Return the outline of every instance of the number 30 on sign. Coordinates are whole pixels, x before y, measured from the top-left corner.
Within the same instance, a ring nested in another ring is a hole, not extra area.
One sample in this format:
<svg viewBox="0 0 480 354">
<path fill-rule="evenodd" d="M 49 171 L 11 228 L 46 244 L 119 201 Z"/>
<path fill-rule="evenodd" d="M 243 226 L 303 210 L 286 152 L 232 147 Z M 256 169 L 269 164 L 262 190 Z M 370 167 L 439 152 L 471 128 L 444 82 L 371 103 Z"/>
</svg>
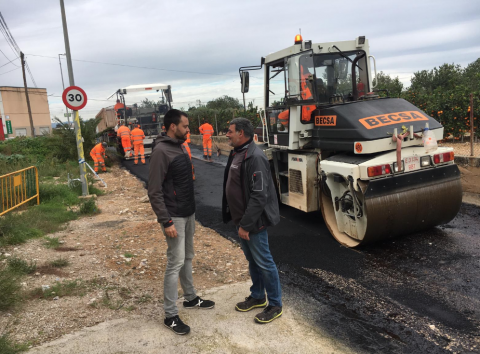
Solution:
<svg viewBox="0 0 480 354">
<path fill-rule="evenodd" d="M 87 102 L 87 96 L 84 90 L 77 86 L 70 86 L 64 90 L 62 97 L 64 104 L 69 108 L 73 110 L 80 110 L 86 106 Z"/>
</svg>

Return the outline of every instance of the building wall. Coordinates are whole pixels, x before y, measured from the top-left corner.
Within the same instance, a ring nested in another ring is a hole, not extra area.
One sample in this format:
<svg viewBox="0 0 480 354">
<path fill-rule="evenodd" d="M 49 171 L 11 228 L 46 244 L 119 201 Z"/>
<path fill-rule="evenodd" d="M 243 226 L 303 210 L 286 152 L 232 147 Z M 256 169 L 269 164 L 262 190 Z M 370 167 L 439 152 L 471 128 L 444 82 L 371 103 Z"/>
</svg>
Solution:
<svg viewBox="0 0 480 354">
<path fill-rule="evenodd" d="M 6 87 L 0 87 L 0 113 L 3 119 L 4 129 L 5 134 L 7 134 L 5 123 L 8 116 L 12 126 L 13 134 L 9 134 L 8 137 L 14 137 L 24 135 L 31 136 L 31 131 L 28 110 L 24 88 L 16 87 Z M 42 88 L 28 88 L 30 104 L 35 131 L 35 135 L 40 136 L 46 133 L 51 133 L 51 124 L 47 93 L 46 89 Z"/>
</svg>

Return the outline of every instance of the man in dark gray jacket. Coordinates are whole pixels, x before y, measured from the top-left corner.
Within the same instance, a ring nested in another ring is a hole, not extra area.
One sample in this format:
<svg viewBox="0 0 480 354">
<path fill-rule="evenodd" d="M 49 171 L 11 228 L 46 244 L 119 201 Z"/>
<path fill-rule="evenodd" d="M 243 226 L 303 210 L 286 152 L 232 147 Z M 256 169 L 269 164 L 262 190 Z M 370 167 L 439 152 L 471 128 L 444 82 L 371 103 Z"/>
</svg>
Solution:
<svg viewBox="0 0 480 354">
<path fill-rule="evenodd" d="M 200 308 L 205 309 L 214 308 L 215 302 L 208 300 L 204 300 L 197 296 L 193 285 L 192 262 L 194 255 L 193 238 L 195 230 L 195 202 L 191 160 L 183 145 L 189 130 L 188 118 L 185 113 L 175 109 L 171 109 L 165 114 L 164 121 L 167 136 L 160 136 L 156 139 L 149 165 L 148 193 L 151 205 L 164 232 L 168 246 L 167 253 L 167 265 L 164 278 L 164 294 L 165 326 L 178 334 L 186 334 L 190 332 L 190 327 L 183 323 L 179 317 L 176 302 L 178 298 L 178 279 L 180 278 L 185 300 L 182 306 L 186 309 Z"/>
<path fill-rule="evenodd" d="M 223 219 L 225 223 L 231 220 L 236 225 L 240 239 L 241 246 L 249 263 L 249 269 L 252 281 L 251 293 L 243 302 L 239 302 L 235 307 L 237 311 L 245 312 L 258 308 L 264 308 L 263 312 L 255 315 L 255 321 L 262 324 L 271 322 L 282 315 L 282 309 L 281 288 L 277 269 L 269 249 L 267 227 L 278 223 L 280 219 L 277 197 L 270 170 L 269 162 L 264 153 L 256 145 L 253 141 L 254 128 L 248 119 L 242 118 L 236 118 L 231 121 L 227 136 L 234 149 L 231 153 L 226 168 L 224 178 L 222 209 Z M 268 298 L 268 305 L 265 295 L 265 291 Z"/>
</svg>

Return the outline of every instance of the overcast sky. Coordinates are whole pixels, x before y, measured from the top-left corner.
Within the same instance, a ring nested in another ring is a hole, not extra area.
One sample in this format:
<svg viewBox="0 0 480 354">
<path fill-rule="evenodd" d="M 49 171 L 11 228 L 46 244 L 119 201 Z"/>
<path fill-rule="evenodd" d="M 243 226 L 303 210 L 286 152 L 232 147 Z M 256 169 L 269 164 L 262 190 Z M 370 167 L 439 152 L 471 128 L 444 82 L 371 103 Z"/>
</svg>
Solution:
<svg viewBox="0 0 480 354">
<path fill-rule="evenodd" d="M 85 90 L 90 101 L 80 114 L 84 118 L 92 118 L 100 109 L 114 104 L 114 99 L 105 100 L 119 88 L 134 84 L 163 83 L 172 85 L 175 108 L 186 108 L 198 99 L 204 102 L 226 94 L 241 99 L 238 67 L 259 64 L 261 57 L 292 45 L 300 27 L 304 39 L 310 39 L 314 42 L 329 42 L 355 39 L 358 35 L 365 35 L 370 41 L 370 54 L 376 56 L 377 70 L 398 77 L 407 87 L 413 72 L 449 63 L 465 66 L 480 57 L 480 1 L 476 0 L 328 1 L 321 0 L 309 1 L 226 1 L 204 0 L 200 1 L 124 0 L 64 0 L 65 4 L 75 80 L 75 84 Z M 58 57 L 65 49 L 59 0 L 0 0 L 0 10 L 15 40 L 24 53 L 38 87 L 47 88 L 51 115 L 62 116 L 65 109 L 61 101 L 62 87 Z M 0 86 L 23 86 L 22 71 L 12 63 L 2 66 L 16 57 L 3 36 L 0 36 L 0 49 L 6 56 L 0 54 Z M 251 80 L 251 91 L 246 96 L 247 100 L 255 100 L 256 105 L 262 106 L 263 73 L 258 71 L 251 74 L 260 78 Z M 127 104 L 139 102 L 145 97 L 156 100 L 159 96 L 155 93 L 127 95 Z M 122 66 L 81 62 L 76 59 L 126 65 Z M 65 82 L 68 87 L 66 61 L 62 60 Z M 28 77 L 28 86 L 34 86 Z M 13 62 L 19 66 L 19 59 Z"/>
</svg>

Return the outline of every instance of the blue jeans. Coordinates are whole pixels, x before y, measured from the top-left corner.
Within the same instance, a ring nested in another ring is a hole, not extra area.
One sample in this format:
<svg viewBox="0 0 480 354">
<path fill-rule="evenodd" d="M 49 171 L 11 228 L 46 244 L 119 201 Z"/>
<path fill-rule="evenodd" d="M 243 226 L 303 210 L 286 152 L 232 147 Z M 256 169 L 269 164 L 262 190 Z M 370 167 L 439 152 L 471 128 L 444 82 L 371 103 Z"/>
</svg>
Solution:
<svg viewBox="0 0 480 354">
<path fill-rule="evenodd" d="M 240 238 L 240 243 L 243 251 L 249 263 L 249 269 L 251 278 L 253 283 L 250 289 L 252 297 L 256 299 L 264 299 L 266 290 L 269 305 L 274 306 L 282 306 L 281 290 L 278 272 L 277 268 L 269 249 L 268 240 L 268 234 L 266 229 L 256 234 L 249 234 L 249 241 Z"/>
</svg>

